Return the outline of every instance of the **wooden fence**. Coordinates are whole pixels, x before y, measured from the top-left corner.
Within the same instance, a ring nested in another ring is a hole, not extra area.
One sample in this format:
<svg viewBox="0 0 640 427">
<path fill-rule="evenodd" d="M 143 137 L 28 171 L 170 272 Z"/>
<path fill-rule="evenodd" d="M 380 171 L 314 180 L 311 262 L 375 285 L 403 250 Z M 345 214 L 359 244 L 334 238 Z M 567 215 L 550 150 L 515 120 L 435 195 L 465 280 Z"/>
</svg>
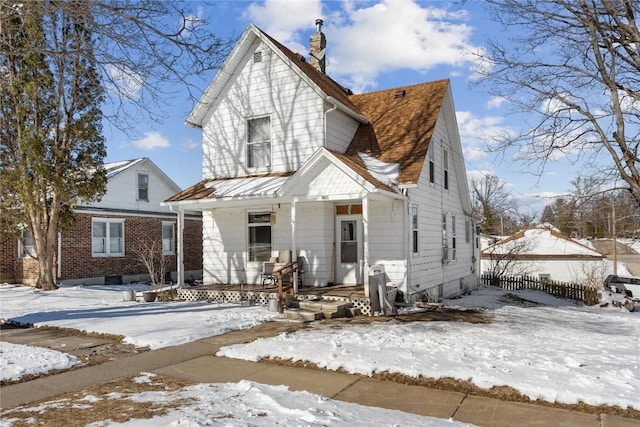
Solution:
<svg viewBox="0 0 640 427">
<path fill-rule="evenodd" d="M 494 286 L 510 290 L 517 290 L 526 289 L 542 291 L 557 297 L 583 301 L 588 304 L 592 304 L 597 292 L 593 289 L 574 283 L 540 279 L 536 277 L 526 276 L 515 277 L 495 276 L 488 274 L 481 275 L 481 283 L 486 286 Z"/>
</svg>

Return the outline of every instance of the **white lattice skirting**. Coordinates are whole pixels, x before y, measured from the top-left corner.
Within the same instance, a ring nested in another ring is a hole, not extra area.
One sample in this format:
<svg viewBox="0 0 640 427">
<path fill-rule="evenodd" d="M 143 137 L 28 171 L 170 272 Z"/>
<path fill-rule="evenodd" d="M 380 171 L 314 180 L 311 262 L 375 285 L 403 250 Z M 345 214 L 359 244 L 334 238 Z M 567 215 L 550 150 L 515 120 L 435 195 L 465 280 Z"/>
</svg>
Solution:
<svg viewBox="0 0 640 427">
<path fill-rule="evenodd" d="M 198 289 L 178 289 L 177 294 L 178 298 L 188 301 L 205 301 L 219 303 L 241 303 L 245 302 L 251 304 L 264 305 L 268 305 L 270 299 L 278 299 L 278 293 L 274 292 L 254 291 L 231 291 Z M 347 301 L 351 303 L 354 308 L 359 309 L 363 315 L 371 315 L 371 307 L 369 299 L 365 298 L 351 298 L 327 295 L 323 295 L 322 299 L 333 301 Z M 318 295 L 308 294 L 299 294 L 295 297 L 299 300 L 313 300 L 318 299 Z"/>
</svg>

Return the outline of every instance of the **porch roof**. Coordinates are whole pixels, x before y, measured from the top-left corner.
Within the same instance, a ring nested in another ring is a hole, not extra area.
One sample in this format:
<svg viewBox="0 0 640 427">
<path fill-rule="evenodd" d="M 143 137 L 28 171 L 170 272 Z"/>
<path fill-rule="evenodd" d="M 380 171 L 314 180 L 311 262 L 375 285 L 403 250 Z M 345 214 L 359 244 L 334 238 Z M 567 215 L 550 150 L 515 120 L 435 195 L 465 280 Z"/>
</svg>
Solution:
<svg viewBox="0 0 640 427">
<path fill-rule="evenodd" d="M 291 187 L 301 178 L 311 172 L 312 166 L 321 158 L 328 159 L 331 163 L 342 165 L 343 170 L 348 171 L 347 176 L 361 180 L 361 184 L 366 183 L 366 191 L 380 190 L 388 194 L 397 194 L 396 190 L 389 184 L 382 182 L 385 177 L 369 170 L 363 159 L 358 155 L 346 155 L 322 148 L 315 153 L 310 160 L 296 172 L 280 173 L 274 173 L 256 176 L 248 176 L 231 178 L 205 179 L 167 199 L 163 204 L 177 204 L 210 202 L 233 201 L 244 199 L 286 197 L 286 188 Z"/>
</svg>

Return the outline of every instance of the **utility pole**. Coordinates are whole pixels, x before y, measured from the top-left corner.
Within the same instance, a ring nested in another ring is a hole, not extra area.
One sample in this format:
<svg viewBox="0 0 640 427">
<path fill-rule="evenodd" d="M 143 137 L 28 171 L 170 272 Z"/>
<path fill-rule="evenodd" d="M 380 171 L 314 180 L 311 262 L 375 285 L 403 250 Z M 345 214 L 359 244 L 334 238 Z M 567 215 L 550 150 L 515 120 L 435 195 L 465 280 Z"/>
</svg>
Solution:
<svg viewBox="0 0 640 427">
<path fill-rule="evenodd" d="M 612 203 L 612 223 L 613 245 L 613 274 L 617 276 L 617 245 L 616 226 L 615 207 L 615 203 Z"/>
</svg>

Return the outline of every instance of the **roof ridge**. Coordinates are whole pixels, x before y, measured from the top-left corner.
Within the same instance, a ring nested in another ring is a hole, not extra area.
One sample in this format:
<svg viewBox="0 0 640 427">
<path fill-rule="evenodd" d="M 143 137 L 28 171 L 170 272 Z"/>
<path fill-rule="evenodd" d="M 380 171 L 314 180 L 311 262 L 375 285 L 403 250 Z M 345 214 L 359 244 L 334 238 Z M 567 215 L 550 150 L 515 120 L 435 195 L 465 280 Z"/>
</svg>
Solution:
<svg viewBox="0 0 640 427">
<path fill-rule="evenodd" d="M 399 86 L 391 88 L 381 89 L 373 91 L 360 93 L 361 94 L 353 94 L 349 97 L 354 97 L 377 94 L 384 92 L 389 92 L 400 89 L 408 89 L 414 87 L 429 85 L 445 82 L 450 83 L 450 79 L 446 78 L 425 82 L 420 83 L 416 83 L 408 85 Z"/>
</svg>

